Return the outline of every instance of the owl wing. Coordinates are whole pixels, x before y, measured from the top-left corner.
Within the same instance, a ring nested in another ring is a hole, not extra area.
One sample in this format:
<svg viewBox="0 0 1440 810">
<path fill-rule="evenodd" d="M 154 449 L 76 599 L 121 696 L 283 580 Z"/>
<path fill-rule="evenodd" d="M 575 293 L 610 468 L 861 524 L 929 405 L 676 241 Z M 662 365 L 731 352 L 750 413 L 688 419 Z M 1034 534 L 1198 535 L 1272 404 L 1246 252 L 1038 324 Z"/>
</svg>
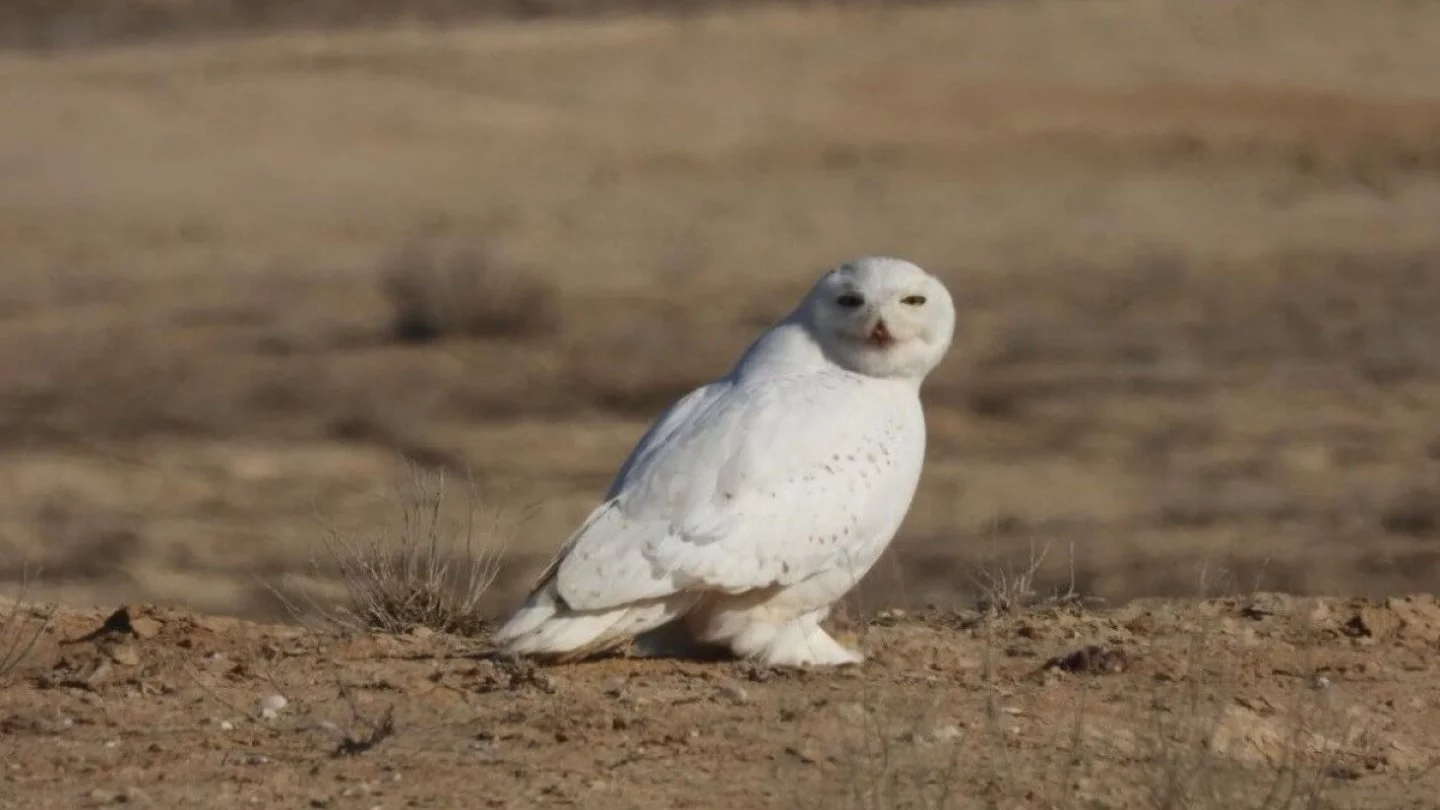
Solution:
<svg viewBox="0 0 1440 810">
<path fill-rule="evenodd" d="M 742 386 L 727 380 L 700 389 L 678 403 L 647 435 L 626 462 L 607 499 L 569 540 L 554 568 L 559 595 L 574 609 L 597 610 L 697 589 L 734 593 L 791 584 L 850 562 L 856 545 L 880 532 L 893 533 L 909 502 L 877 508 L 876 497 L 899 458 L 894 448 L 916 412 L 868 413 L 854 378 L 811 376 Z"/>
</svg>

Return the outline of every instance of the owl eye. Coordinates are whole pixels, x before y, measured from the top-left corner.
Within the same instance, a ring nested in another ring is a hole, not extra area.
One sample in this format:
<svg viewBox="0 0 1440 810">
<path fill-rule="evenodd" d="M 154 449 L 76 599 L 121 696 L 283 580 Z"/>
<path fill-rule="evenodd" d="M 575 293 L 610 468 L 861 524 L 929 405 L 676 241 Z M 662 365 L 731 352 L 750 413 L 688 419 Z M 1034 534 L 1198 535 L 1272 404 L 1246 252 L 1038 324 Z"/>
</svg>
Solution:
<svg viewBox="0 0 1440 810">
<path fill-rule="evenodd" d="M 925 296 L 921 295 L 910 295 L 902 298 L 901 303 L 911 306 L 920 306 L 925 304 L 927 300 Z"/>
<path fill-rule="evenodd" d="M 859 295 L 852 293 L 841 294 L 836 300 L 836 303 L 843 308 L 850 309 L 857 308 L 864 304 L 864 299 Z"/>
</svg>

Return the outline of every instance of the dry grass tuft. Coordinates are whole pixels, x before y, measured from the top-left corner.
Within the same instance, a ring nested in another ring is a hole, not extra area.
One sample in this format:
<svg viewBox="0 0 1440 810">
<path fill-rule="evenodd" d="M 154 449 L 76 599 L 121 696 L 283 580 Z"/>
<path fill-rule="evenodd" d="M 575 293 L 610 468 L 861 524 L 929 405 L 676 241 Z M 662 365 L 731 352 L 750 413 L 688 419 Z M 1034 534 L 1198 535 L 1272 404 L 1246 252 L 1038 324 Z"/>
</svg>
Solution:
<svg viewBox="0 0 1440 810">
<path fill-rule="evenodd" d="M 504 338 L 528 337 L 553 333 L 558 327 L 560 319 L 557 290 L 549 284 L 507 266 L 485 250 L 465 249 L 451 252 L 411 245 L 398 252 L 380 270 L 381 289 L 392 310 L 394 338 L 405 343 L 428 343 L 451 337 Z"/>
<path fill-rule="evenodd" d="M 25 661 L 49 625 L 54 615 L 54 608 L 41 608 L 26 602 L 31 580 L 28 575 L 22 579 L 19 592 L 9 609 L 0 613 L 0 680 L 5 677 Z"/>
<path fill-rule="evenodd" d="M 326 615 L 346 628 L 401 633 L 421 626 L 439 632 L 478 636 L 487 628 L 480 611 L 480 600 L 496 579 L 503 554 L 498 513 L 482 524 L 473 496 L 457 526 L 445 511 L 447 484 L 443 473 L 427 473 L 416 469 L 414 473 L 415 494 L 402 505 L 403 521 L 397 537 L 382 533 L 365 539 L 332 530 L 323 543 L 348 595 L 349 604 Z"/>
<path fill-rule="evenodd" d="M 1057 588 L 1052 594 L 1038 593 L 1036 582 L 1050 552 L 1050 544 L 1037 547 L 1032 541 L 1028 549 L 1028 557 L 1018 565 L 1008 559 L 1000 560 L 992 542 L 992 548 L 987 562 L 971 571 L 970 580 L 976 591 L 976 610 L 987 616 L 1015 615 L 1030 609 L 1063 605 L 1075 605 L 1083 608 L 1089 603 L 1103 601 L 1093 597 L 1084 597 L 1077 590 L 1073 542 L 1069 551 L 1069 582 L 1063 591 Z"/>
</svg>

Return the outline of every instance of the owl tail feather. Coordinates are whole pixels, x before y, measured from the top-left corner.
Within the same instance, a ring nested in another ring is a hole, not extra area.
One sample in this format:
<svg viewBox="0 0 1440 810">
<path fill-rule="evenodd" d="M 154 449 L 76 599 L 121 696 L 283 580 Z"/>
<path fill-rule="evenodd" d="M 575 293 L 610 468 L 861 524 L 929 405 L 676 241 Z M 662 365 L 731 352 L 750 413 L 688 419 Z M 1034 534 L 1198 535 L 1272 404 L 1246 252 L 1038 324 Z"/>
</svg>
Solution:
<svg viewBox="0 0 1440 810">
<path fill-rule="evenodd" d="M 508 652 L 568 661 L 599 653 L 621 645 L 637 635 L 664 625 L 681 615 L 695 603 L 692 597 L 679 596 L 624 605 L 605 610 L 577 611 L 569 608 L 557 593 L 555 583 L 552 579 L 537 590 L 496 633 L 494 641 Z"/>
</svg>

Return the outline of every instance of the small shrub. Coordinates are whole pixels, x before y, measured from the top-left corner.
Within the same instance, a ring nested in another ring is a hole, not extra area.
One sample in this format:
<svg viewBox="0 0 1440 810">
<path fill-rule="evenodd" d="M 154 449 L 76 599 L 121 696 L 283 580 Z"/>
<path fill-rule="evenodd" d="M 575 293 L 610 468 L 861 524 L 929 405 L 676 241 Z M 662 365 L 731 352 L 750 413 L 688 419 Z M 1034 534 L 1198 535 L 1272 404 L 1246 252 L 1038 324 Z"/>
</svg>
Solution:
<svg viewBox="0 0 1440 810">
<path fill-rule="evenodd" d="M 445 510 L 446 484 L 443 473 L 414 472 L 415 495 L 403 505 L 403 521 L 397 537 L 384 534 L 359 539 L 334 530 L 325 540 L 325 548 L 345 587 L 350 603 L 330 618 L 353 629 L 405 632 L 419 625 L 440 632 L 478 635 L 487 627 L 479 611 L 480 600 L 497 577 L 502 550 L 496 518 L 481 526 L 473 498 L 458 526 L 448 520 Z"/>
<path fill-rule="evenodd" d="M 1077 583 L 1073 542 L 1069 550 L 1069 575 L 1068 584 L 1063 591 L 1057 589 L 1048 594 L 1038 593 L 1037 584 L 1041 569 L 1049 555 L 1051 547 L 1047 544 L 1037 549 L 1033 541 L 1029 547 L 1028 558 L 1020 567 L 998 557 L 992 545 L 989 561 L 970 573 L 971 582 L 976 591 L 976 609 L 985 616 L 1016 615 L 1032 609 L 1067 605 L 1082 608 L 1103 601 L 1097 597 L 1083 596 L 1077 589 Z"/>
<path fill-rule="evenodd" d="M 380 270 L 381 289 L 392 310 L 392 334 L 400 342 L 425 343 L 457 336 L 484 338 L 519 338 L 552 333 L 559 325 L 558 294 L 552 285 L 508 267 L 487 252 L 471 249 L 447 253 L 410 246 L 396 254 Z"/>
<path fill-rule="evenodd" d="M 1380 519 L 1380 525 L 1387 533 L 1415 537 L 1429 537 L 1440 533 L 1440 492 L 1425 488 L 1412 488 L 1395 497 L 1383 510 Z"/>
</svg>

